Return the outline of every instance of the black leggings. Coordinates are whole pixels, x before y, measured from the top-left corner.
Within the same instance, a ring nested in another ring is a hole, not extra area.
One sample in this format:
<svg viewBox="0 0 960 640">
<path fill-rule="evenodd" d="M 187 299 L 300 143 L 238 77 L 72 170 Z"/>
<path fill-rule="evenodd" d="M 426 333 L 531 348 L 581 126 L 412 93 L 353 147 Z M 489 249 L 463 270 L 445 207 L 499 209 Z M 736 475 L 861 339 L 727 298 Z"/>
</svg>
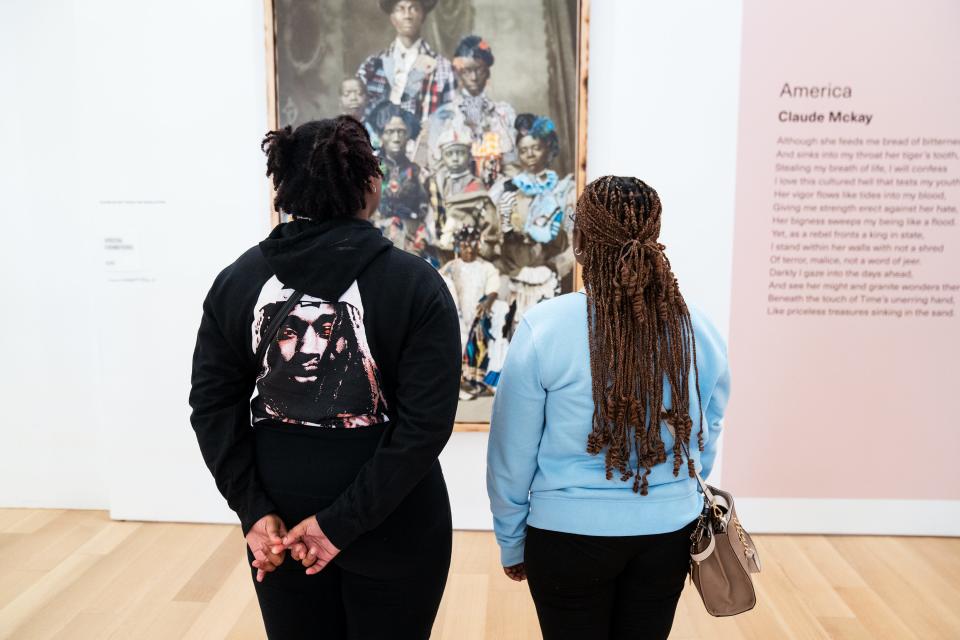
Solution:
<svg viewBox="0 0 960 640">
<path fill-rule="evenodd" d="M 384 638 L 425 639 L 429 638 L 445 585 L 449 560 L 449 547 L 445 562 L 436 567 L 424 567 L 422 574 L 375 577 L 345 570 L 334 562 L 315 575 L 307 577 L 303 566 L 289 558 L 275 571 L 266 575 L 262 583 L 254 583 L 267 635 L 270 639 L 295 640 L 303 638 L 324 639 Z"/>
<path fill-rule="evenodd" d="M 316 575 L 306 576 L 304 566 L 288 557 L 277 570 L 266 575 L 262 583 L 254 583 L 267 634 L 272 640 L 385 638 L 428 639 L 441 600 L 450 563 L 452 536 L 450 505 L 440 463 L 435 463 L 423 479 L 381 524 L 359 537 L 338 555 L 333 562 Z M 330 504 L 352 482 L 361 466 L 375 453 L 381 435 L 378 428 L 324 430 L 286 429 L 282 426 L 258 427 L 256 431 L 258 472 L 268 494 L 286 525 L 291 527 Z"/>
<path fill-rule="evenodd" d="M 671 533 L 639 536 L 601 537 L 557 532 L 528 527 L 524 558 L 529 586 L 536 608 L 544 640 L 567 639 L 667 639 L 689 565 L 689 539 L 694 522 L 682 529 Z"/>
</svg>

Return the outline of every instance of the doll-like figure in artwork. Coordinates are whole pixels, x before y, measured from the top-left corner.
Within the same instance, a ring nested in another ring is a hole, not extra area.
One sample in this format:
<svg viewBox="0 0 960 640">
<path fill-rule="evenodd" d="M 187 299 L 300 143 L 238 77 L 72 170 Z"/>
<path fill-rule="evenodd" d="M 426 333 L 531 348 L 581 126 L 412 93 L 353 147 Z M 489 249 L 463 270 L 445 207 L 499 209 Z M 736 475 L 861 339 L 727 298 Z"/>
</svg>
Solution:
<svg viewBox="0 0 960 640">
<path fill-rule="evenodd" d="M 456 304 L 460 321 L 463 361 L 460 400 L 470 400 L 481 395 L 492 395 L 507 344 L 502 332 L 508 306 L 498 299 L 501 282 L 500 274 L 495 265 L 479 256 L 480 231 L 474 227 L 464 226 L 457 231 L 455 237 L 457 257 L 446 264 L 440 272 L 450 289 Z"/>
</svg>

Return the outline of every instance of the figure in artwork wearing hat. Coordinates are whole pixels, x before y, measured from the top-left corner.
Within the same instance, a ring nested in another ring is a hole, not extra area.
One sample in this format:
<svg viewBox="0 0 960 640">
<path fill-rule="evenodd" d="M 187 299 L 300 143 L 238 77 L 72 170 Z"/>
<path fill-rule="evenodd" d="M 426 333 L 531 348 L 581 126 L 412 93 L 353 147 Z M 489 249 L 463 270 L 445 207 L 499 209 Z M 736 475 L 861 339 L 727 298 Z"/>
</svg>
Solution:
<svg viewBox="0 0 960 640">
<path fill-rule="evenodd" d="M 471 153 L 474 172 L 487 188 L 491 188 L 507 167 L 517 160 L 514 122 L 516 118 L 516 110 L 506 102 L 494 101 L 485 92 L 495 58 L 489 43 L 478 35 L 469 35 L 461 40 L 456 50 L 453 65 L 458 80 L 459 88 L 450 102 L 441 106 L 428 122 L 427 143 L 430 154 L 428 166 L 434 171 L 440 162 L 440 140 L 449 128 L 470 130 L 472 139 Z"/>
<path fill-rule="evenodd" d="M 430 200 L 430 218 L 437 237 L 436 243 L 442 262 L 454 256 L 456 234 L 464 227 L 471 227 L 481 232 L 479 254 L 487 259 L 494 256 L 499 238 L 499 221 L 495 205 L 489 197 L 485 186 L 471 171 L 471 152 L 472 138 L 470 130 L 451 127 L 445 130 L 437 143 L 442 165 L 427 181 L 427 189 Z"/>
<path fill-rule="evenodd" d="M 438 0 L 379 0 L 379 7 L 388 15 L 397 35 L 396 39 L 384 50 L 367 58 L 359 67 L 356 75 L 366 86 L 370 111 L 380 103 L 386 101 L 402 107 L 422 123 L 442 105 L 454 97 L 455 79 L 450 61 L 438 54 L 421 36 L 421 29 L 427 13 L 434 8 Z"/>
</svg>

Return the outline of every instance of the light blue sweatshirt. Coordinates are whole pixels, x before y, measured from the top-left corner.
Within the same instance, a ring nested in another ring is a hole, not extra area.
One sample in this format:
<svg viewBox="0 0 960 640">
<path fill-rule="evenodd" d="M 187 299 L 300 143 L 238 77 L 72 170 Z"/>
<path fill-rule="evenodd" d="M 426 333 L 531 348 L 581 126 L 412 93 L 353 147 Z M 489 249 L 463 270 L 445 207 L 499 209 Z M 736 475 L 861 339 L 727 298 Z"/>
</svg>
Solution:
<svg viewBox="0 0 960 640">
<path fill-rule="evenodd" d="M 633 481 L 622 482 L 615 471 L 613 480 L 605 480 L 604 453 L 593 456 L 585 451 L 594 411 L 589 360 L 586 295 L 580 291 L 540 303 L 526 313 L 511 342 L 494 403 L 488 449 L 487 485 L 503 567 L 522 563 L 527 525 L 554 531 L 600 536 L 621 536 L 663 533 L 679 530 L 698 516 L 703 504 L 695 479 L 689 477 L 684 460 L 677 478 L 673 475 L 672 438 L 663 422 L 660 431 L 667 451 L 667 461 L 652 468 L 647 496 L 632 492 Z M 691 308 L 696 345 L 703 416 L 704 452 L 698 451 L 696 435 L 699 425 L 699 412 L 692 373 L 690 377 L 690 410 L 694 425 L 690 451 L 703 478 L 710 475 L 729 391 L 729 373 L 724 340 L 705 315 Z M 636 468 L 635 452 L 628 468 Z M 669 409 L 669 394 L 664 394 Z"/>
</svg>

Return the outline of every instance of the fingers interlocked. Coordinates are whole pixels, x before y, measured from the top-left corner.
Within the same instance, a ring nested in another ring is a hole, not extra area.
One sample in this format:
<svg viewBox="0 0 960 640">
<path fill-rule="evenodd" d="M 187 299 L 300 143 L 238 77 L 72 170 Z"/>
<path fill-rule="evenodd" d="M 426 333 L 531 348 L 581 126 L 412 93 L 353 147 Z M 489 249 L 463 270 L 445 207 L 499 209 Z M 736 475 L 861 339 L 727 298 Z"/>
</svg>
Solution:
<svg viewBox="0 0 960 640">
<path fill-rule="evenodd" d="M 293 559 L 301 563 L 306 569 L 307 576 L 317 574 L 341 552 L 326 536 L 320 528 L 315 517 L 310 516 L 288 532 L 282 520 L 273 513 L 262 518 L 254 525 L 246 536 L 248 545 L 254 557 L 251 565 L 257 569 L 256 580 L 261 583 L 265 576 L 279 567 L 288 551 Z"/>
<path fill-rule="evenodd" d="M 256 522 L 246 537 L 247 542 L 254 559 L 251 564 L 257 571 L 256 578 L 257 582 L 262 582 L 267 573 L 273 572 L 283 562 L 285 552 L 282 546 L 282 539 L 287 533 L 284 523 L 276 515 L 270 514 Z"/>
<path fill-rule="evenodd" d="M 320 528 L 315 517 L 310 516 L 293 528 L 283 539 L 283 545 L 291 550 L 291 555 L 305 567 L 307 575 L 316 575 L 339 553 L 339 549 L 329 540 Z"/>
</svg>

